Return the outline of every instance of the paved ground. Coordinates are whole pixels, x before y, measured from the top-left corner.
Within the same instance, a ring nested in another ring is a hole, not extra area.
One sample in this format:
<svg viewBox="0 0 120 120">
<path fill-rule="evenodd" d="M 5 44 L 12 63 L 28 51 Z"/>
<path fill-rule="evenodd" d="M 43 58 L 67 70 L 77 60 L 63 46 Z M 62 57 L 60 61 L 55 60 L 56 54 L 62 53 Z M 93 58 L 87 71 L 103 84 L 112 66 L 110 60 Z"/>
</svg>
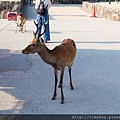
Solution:
<svg viewBox="0 0 120 120">
<path fill-rule="evenodd" d="M 35 12 L 34 7 L 26 6 L 24 10 L 27 17 L 27 33 L 14 33 L 16 25 L 14 21 L 0 20 L 0 113 L 3 114 L 44 114 L 96 114 L 94 113 L 102 114 L 106 114 L 110 113 L 115 114 L 120 114 L 120 73 L 120 31 L 119 22 L 107 20 L 102 18 L 90 18 L 91 15 L 87 13 L 81 9 L 81 5 L 53 5 L 50 11 L 50 18 L 51 40 L 47 45 L 50 49 L 61 43 L 64 38 L 72 38 L 75 40 L 77 47 L 77 53 L 75 61 L 72 70 L 72 75 L 74 87 L 74 91 L 69 90 L 69 80 L 68 76 L 67 69 L 65 71 L 64 80 L 64 84 L 65 104 L 60 104 L 60 89 L 58 89 L 58 95 L 56 100 L 52 102 L 51 98 L 53 93 L 54 81 L 54 76 L 52 68 L 41 60 L 37 54 L 31 55 L 25 55 L 21 54 L 21 50 L 27 46 L 32 39 L 32 31 L 36 29 L 31 20 L 35 18 Z"/>
</svg>

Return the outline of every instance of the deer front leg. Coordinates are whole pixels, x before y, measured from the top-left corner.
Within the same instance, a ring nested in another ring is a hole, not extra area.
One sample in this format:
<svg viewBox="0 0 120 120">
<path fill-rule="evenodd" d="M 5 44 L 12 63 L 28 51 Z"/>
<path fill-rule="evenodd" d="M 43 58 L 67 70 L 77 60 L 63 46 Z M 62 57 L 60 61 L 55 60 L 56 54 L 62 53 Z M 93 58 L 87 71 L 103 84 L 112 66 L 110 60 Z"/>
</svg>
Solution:
<svg viewBox="0 0 120 120">
<path fill-rule="evenodd" d="M 55 100 L 57 95 L 57 91 L 56 93 L 57 89 L 57 87 L 58 77 L 57 79 L 58 70 L 54 70 L 55 80 L 55 82 L 54 93 L 52 99 L 53 100 Z"/>
<path fill-rule="evenodd" d="M 69 73 L 70 81 L 70 86 L 71 90 L 74 90 L 72 82 L 71 71 L 71 66 L 68 66 Z"/>
<path fill-rule="evenodd" d="M 61 93 L 61 104 L 64 104 L 64 100 L 63 89 L 62 84 L 63 86 L 63 79 L 64 73 L 64 69 L 61 70 L 60 81 Z"/>
</svg>

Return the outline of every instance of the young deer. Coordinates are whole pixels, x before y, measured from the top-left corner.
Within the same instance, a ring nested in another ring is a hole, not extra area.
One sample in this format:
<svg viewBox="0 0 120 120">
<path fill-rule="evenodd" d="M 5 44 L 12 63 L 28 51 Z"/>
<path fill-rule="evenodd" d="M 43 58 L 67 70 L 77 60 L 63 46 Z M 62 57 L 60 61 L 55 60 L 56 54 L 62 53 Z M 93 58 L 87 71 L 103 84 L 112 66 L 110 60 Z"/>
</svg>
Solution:
<svg viewBox="0 0 120 120">
<path fill-rule="evenodd" d="M 70 81 L 70 87 L 72 91 L 74 89 L 72 83 L 71 72 L 71 68 L 73 64 L 76 53 L 76 47 L 75 42 L 71 39 L 65 39 L 63 40 L 61 45 L 57 46 L 52 50 L 51 50 L 48 48 L 46 46 L 44 42 L 44 41 L 41 36 L 45 33 L 46 28 L 47 24 L 44 24 L 44 30 L 42 34 L 39 34 L 39 36 L 36 40 L 36 42 L 34 38 L 32 42 L 33 43 L 31 43 L 23 50 L 22 51 L 23 54 L 31 54 L 38 53 L 39 55 L 45 63 L 49 64 L 54 68 L 55 82 L 54 93 L 52 99 L 53 100 L 55 100 L 57 95 L 57 91 L 56 93 L 57 88 L 58 76 L 57 78 L 58 72 L 59 69 L 61 73 L 60 76 L 60 82 L 59 86 L 61 89 L 61 104 L 65 103 L 64 102 L 63 87 L 62 88 L 63 83 L 63 79 L 64 71 L 65 67 L 68 66 Z"/>
<path fill-rule="evenodd" d="M 17 32 L 17 28 L 19 28 L 19 31 L 23 33 L 23 27 L 25 27 L 25 33 L 26 31 L 26 16 L 21 12 L 17 14 L 17 20 L 16 25 L 17 23 L 15 34 Z"/>
</svg>

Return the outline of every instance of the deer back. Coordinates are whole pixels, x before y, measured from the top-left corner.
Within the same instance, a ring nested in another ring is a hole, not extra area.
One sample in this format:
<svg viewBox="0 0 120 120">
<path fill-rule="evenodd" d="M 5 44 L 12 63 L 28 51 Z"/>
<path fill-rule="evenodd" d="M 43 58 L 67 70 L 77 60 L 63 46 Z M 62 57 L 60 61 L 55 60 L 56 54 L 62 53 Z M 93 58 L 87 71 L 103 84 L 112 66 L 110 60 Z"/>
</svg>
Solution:
<svg viewBox="0 0 120 120">
<path fill-rule="evenodd" d="M 76 53 L 76 47 L 75 42 L 71 39 L 67 38 L 69 39 L 65 39 L 63 40 L 61 45 L 57 46 L 52 50 L 53 52 L 53 56 L 55 56 L 58 66 L 60 63 L 60 65 L 67 66 L 71 65 L 74 61 L 74 60 Z"/>
</svg>

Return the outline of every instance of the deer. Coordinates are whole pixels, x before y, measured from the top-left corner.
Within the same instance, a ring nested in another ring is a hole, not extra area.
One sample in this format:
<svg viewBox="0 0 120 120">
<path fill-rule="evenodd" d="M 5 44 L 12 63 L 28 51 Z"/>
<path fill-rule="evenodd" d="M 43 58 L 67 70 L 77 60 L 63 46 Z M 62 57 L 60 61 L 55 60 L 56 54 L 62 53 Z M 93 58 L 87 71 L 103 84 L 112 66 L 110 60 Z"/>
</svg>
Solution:
<svg viewBox="0 0 120 120">
<path fill-rule="evenodd" d="M 73 39 L 68 38 L 63 40 L 61 44 L 57 46 L 55 46 L 52 50 L 48 48 L 44 42 L 43 38 L 41 36 L 45 33 L 46 29 L 47 23 L 44 23 L 44 28 L 43 32 L 39 34 L 38 38 L 35 38 L 35 35 L 32 41 L 26 48 L 22 50 L 22 53 L 25 54 L 31 54 L 38 53 L 38 54 L 44 62 L 52 66 L 54 71 L 55 83 L 54 88 L 54 92 L 51 100 L 55 100 L 57 95 L 57 91 L 58 77 L 58 71 L 60 71 L 60 81 L 58 87 L 59 88 L 61 88 L 61 104 L 65 103 L 64 102 L 63 85 L 63 81 L 64 71 L 65 67 L 68 67 L 70 82 L 70 89 L 73 90 L 74 90 L 73 86 L 72 81 L 71 69 L 74 62 L 74 61 L 76 54 L 76 45 Z M 35 23 L 36 27 L 38 26 Z M 35 32 L 34 34 L 36 34 Z"/>
<path fill-rule="evenodd" d="M 17 21 L 15 22 L 16 24 L 16 29 L 15 34 L 17 32 L 17 28 L 19 28 L 19 32 L 22 32 L 23 34 L 23 27 L 25 27 L 25 33 L 26 31 L 26 16 L 21 12 L 17 14 Z"/>
</svg>

